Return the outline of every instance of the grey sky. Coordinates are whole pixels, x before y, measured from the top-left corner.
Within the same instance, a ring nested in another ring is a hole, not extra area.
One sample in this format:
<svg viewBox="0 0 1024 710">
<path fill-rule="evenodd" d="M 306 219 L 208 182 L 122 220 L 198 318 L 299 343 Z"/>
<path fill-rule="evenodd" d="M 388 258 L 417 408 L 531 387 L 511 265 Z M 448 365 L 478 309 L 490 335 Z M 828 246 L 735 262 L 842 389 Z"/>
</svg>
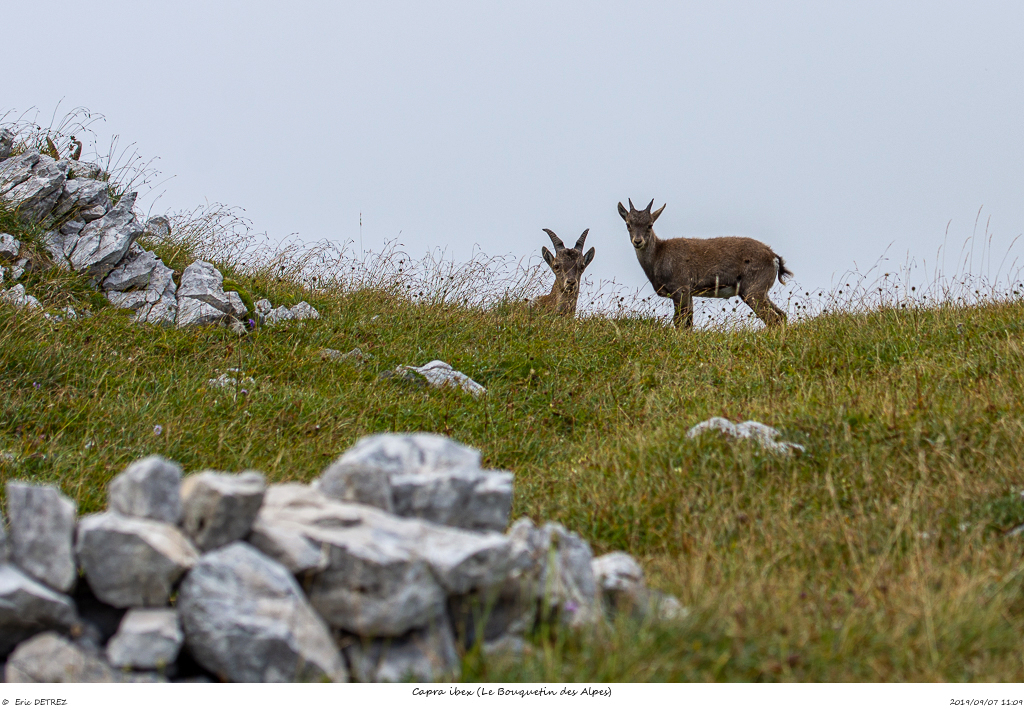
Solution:
<svg viewBox="0 0 1024 710">
<path fill-rule="evenodd" d="M 660 237 L 745 234 L 765 241 L 781 254 L 802 284 L 820 288 L 854 265 L 869 266 L 887 249 L 896 263 L 910 255 L 932 259 L 950 221 L 950 248 L 958 250 L 982 207 L 982 225 L 989 216 L 997 258 L 1024 229 L 1024 4 L 916 2 L 914 3 L 526 3 L 497 8 L 489 3 L 210 3 L 9 3 L 4 10 L 5 31 L 0 109 L 40 107 L 45 118 L 62 97 L 62 109 L 82 104 L 108 117 L 101 131 L 120 133 L 169 176 L 156 212 L 194 207 L 207 199 L 243 207 L 256 228 L 276 240 L 296 231 L 304 240 L 358 240 L 360 211 L 367 249 L 398 236 L 413 256 L 439 246 L 464 259 L 475 242 L 487 253 L 539 254 L 548 226 L 569 242 L 587 226 L 598 255 L 588 274 L 632 286 L 646 284 L 615 208 L 617 201 L 669 203 L 658 224 Z"/>
</svg>

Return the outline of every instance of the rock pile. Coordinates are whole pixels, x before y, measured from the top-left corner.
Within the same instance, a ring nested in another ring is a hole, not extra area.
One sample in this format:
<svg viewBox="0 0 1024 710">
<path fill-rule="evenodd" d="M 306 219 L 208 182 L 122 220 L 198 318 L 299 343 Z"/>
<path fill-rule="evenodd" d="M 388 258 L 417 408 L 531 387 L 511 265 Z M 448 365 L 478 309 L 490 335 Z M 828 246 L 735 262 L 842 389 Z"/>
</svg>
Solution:
<svg viewBox="0 0 1024 710">
<path fill-rule="evenodd" d="M 8 482 L 9 533 L 0 514 L 0 663 L 6 662 L 5 679 L 14 682 L 151 681 L 192 677 L 243 682 L 436 680 L 458 676 L 459 652 L 480 644 L 486 652 L 523 650 L 526 635 L 542 622 L 586 626 L 623 611 L 644 617 L 671 618 L 684 612 L 674 599 L 645 588 L 639 564 L 623 552 L 594 559 L 587 542 L 555 522 L 539 526 L 523 518 L 507 529 L 512 499 L 512 473 L 481 469 L 479 452 L 433 434 L 383 434 L 365 438 L 335 461 L 313 485 L 290 483 L 267 486 L 260 473 L 228 474 L 206 471 L 183 477 L 179 466 L 155 455 L 135 462 L 108 484 L 108 511 L 75 519 L 75 504 L 52 487 Z"/>
<path fill-rule="evenodd" d="M 264 299 L 255 304 L 256 313 L 250 314 L 237 291 L 224 291 L 222 274 L 211 264 L 199 260 L 187 267 L 176 283 L 175 274 L 153 251 L 146 251 L 135 242 L 141 236 L 168 238 L 171 227 L 167 217 L 156 216 L 143 223 L 135 211 L 136 192 L 130 192 L 113 201 L 109 177 L 98 165 L 72 160 L 58 160 L 34 150 L 10 158 L 13 135 L 0 130 L 0 200 L 26 223 L 49 225 L 42 244 L 57 266 L 87 275 L 115 306 L 133 310 L 133 321 L 180 327 L 217 323 L 243 330 L 249 321 L 272 324 L 282 321 L 319 318 L 319 313 L 304 301 L 293 307 L 274 307 Z M 0 267 L 0 285 L 7 276 L 17 282 L 31 264 L 19 241 L 9 234 L 0 234 L 0 256 L 12 264 L 9 271 Z M 38 300 L 24 292 L 23 284 L 0 292 L 2 299 L 20 307 L 39 308 Z"/>
</svg>

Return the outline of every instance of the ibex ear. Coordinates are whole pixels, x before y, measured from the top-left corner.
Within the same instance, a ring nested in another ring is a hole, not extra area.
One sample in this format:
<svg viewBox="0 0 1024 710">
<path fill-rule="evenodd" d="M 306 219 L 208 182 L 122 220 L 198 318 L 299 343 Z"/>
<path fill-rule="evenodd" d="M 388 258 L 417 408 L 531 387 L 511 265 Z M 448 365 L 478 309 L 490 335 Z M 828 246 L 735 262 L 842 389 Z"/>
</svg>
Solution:
<svg viewBox="0 0 1024 710">
<path fill-rule="evenodd" d="M 595 255 L 595 248 L 593 247 L 587 251 L 583 258 L 583 262 L 584 266 L 589 265 L 592 261 Z"/>
<path fill-rule="evenodd" d="M 652 213 L 652 223 L 657 220 L 660 215 L 667 205 L 667 203 L 663 205 L 663 206 Z"/>
<path fill-rule="evenodd" d="M 546 263 L 550 266 L 553 264 L 554 256 L 546 247 L 542 247 L 542 255 Z"/>
<path fill-rule="evenodd" d="M 628 212 L 621 202 L 618 202 L 618 211 L 621 217 L 626 220 L 628 216 Z"/>
</svg>

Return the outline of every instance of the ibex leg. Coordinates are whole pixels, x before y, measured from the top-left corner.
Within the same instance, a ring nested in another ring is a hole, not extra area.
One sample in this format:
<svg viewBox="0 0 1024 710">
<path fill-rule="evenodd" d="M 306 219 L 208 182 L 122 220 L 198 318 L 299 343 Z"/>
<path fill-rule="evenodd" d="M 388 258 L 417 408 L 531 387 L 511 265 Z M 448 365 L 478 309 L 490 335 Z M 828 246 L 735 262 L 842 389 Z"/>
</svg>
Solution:
<svg viewBox="0 0 1024 710">
<path fill-rule="evenodd" d="M 765 324 L 770 327 L 784 324 L 787 319 L 786 313 L 779 308 L 765 295 L 756 296 L 748 294 L 741 297 L 744 301 Z"/>
<path fill-rule="evenodd" d="M 673 321 L 676 328 L 681 328 L 692 329 L 693 325 L 693 303 L 691 294 L 679 294 L 672 297 L 675 307 L 675 311 Z"/>
</svg>

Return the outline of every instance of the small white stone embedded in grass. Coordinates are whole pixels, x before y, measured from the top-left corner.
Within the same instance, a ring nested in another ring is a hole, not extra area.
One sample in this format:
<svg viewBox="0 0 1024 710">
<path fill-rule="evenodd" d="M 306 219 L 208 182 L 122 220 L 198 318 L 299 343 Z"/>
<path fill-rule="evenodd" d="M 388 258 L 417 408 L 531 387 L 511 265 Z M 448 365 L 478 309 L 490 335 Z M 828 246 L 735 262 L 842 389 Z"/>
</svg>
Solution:
<svg viewBox="0 0 1024 710">
<path fill-rule="evenodd" d="M 736 438 L 751 439 L 772 452 L 782 454 L 791 454 L 794 450 L 801 453 L 805 450 L 803 446 L 792 442 L 776 441 L 781 433 L 774 428 L 755 421 L 746 421 L 738 424 L 734 424 L 728 420 L 721 417 L 713 417 L 694 426 L 687 432 L 687 437 L 692 439 L 708 431 L 720 431 Z"/>
<path fill-rule="evenodd" d="M 395 369 L 414 372 L 424 377 L 431 386 L 460 388 L 474 396 L 479 396 L 486 393 L 486 389 L 463 373 L 453 368 L 448 363 L 438 360 L 433 360 L 420 367 L 404 365 Z"/>
</svg>

